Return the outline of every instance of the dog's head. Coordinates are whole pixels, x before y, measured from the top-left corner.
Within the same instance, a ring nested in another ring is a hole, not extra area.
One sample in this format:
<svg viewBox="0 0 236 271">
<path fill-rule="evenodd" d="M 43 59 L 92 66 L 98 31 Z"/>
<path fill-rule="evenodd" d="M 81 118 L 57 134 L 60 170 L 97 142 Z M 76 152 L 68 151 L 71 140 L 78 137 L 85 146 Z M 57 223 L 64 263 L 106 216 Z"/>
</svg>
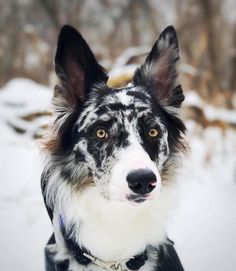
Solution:
<svg viewBox="0 0 236 271">
<path fill-rule="evenodd" d="M 103 69 L 97 62 L 87 43 L 75 29 L 69 26 L 64 26 L 59 36 L 58 45 L 55 60 L 55 68 L 60 84 L 56 87 L 54 103 L 56 114 L 56 118 L 51 135 L 46 142 L 46 148 L 50 152 L 54 166 L 59 172 L 60 178 L 73 187 L 80 189 L 92 186 L 108 200 L 115 200 L 139 202 L 157 198 L 162 185 L 170 181 L 169 177 L 177 166 L 179 154 L 184 152 L 186 147 L 183 137 L 186 128 L 178 116 L 178 111 L 184 99 L 182 89 L 178 82 L 178 74 L 176 68 L 176 63 L 179 58 L 178 42 L 174 28 L 169 26 L 162 32 L 142 66 L 137 69 L 134 75 L 132 84 L 128 87 L 116 88 L 111 88 L 106 85 L 108 77 Z"/>
</svg>

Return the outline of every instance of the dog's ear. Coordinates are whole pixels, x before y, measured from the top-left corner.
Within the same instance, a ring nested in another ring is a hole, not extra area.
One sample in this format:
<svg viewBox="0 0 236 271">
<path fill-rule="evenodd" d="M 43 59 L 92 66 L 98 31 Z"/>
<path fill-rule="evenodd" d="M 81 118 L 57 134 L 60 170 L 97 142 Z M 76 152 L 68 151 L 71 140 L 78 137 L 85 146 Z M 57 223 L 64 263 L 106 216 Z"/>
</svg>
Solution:
<svg viewBox="0 0 236 271">
<path fill-rule="evenodd" d="M 61 30 L 58 40 L 58 45 L 55 58 L 55 71 L 61 82 L 62 88 L 58 87 L 59 95 L 61 94 L 70 104 L 74 104 L 77 101 L 84 102 L 89 91 L 90 87 L 93 83 L 100 82 L 106 82 L 108 77 L 101 66 L 97 62 L 94 55 L 88 45 L 79 32 L 71 26 L 65 25 Z"/>
<path fill-rule="evenodd" d="M 160 105 L 167 109 L 171 107 L 173 112 L 173 108 L 179 108 L 184 99 L 183 91 L 181 87 L 178 83 L 178 73 L 176 67 L 176 63 L 179 58 L 179 53 L 178 42 L 176 32 L 172 26 L 168 26 L 160 35 L 158 39 L 155 43 L 151 51 L 147 57 L 144 64 L 136 70 L 133 81 L 134 81 L 134 85 L 140 85 L 150 90 Z"/>
</svg>

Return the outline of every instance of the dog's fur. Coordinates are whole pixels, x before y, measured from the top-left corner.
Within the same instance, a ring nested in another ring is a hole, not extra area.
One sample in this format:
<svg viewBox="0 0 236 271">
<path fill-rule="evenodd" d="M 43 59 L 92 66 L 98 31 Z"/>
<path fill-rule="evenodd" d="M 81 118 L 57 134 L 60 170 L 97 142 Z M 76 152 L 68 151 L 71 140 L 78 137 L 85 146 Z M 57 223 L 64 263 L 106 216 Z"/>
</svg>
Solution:
<svg viewBox="0 0 236 271">
<path fill-rule="evenodd" d="M 125 264 L 129 258 L 147 251 L 147 259 L 139 271 L 161 270 L 161 259 L 159 252 L 161 247 L 165 252 L 170 244 L 166 235 L 166 218 L 175 192 L 176 174 L 181 165 L 182 157 L 186 149 L 186 143 L 184 139 L 185 127 L 177 115 L 184 98 L 175 64 L 179 58 L 178 42 L 174 28 L 169 26 L 162 32 L 142 66 L 136 70 L 131 86 L 114 89 L 107 86 L 106 82 L 108 78 L 104 70 L 97 62 L 87 43 L 75 29 L 65 25 L 60 32 L 55 60 L 55 69 L 60 82 L 55 89 L 54 105 L 55 109 L 55 119 L 45 140 L 44 145 L 47 155 L 47 162 L 42 177 L 42 188 L 46 206 L 54 227 L 55 243 L 48 245 L 47 250 L 53 257 L 53 261 L 57 264 L 67 261 L 67 266 L 60 270 L 104 270 L 93 263 L 81 266 L 75 258 L 75 251 L 71 251 L 68 241 L 73 244 L 74 250 L 84 248 L 90 254 L 104 262 L 120 261 L 123 269 L 129 269 Z M 156 175 L 155 189 L 146 196 L 137 195 L 129 188 L 126 178 L 129 173 L 139 169 L 149 169 Z M 176 254 L 176 259 L 167 259 L 166 262 L 174 262 L 175 270 L 183 270 Z M 99 138 L 96 134 L 99 128 L 105 131 L 105 138 Z M 149 135 L 150 129 L 155 129 L 159 134 L 153 138 Z"/>
</svg>

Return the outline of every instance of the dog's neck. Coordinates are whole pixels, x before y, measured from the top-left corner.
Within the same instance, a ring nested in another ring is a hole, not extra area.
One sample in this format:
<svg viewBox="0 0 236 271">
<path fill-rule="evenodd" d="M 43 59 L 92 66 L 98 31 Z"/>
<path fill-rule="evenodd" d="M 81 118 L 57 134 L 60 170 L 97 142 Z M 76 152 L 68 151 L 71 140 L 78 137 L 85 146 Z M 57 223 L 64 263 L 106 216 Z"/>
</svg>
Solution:
<svg viewBox="0 0 236 271">
<path fill-rule="evenodd" d="M 70 210 L 63 208 L 68 211 L 65 214 L 65 226 L 69 227 L 68 225 L 74 224 L 72 233 L 77 244 L 87 249 L 94 256 L 106 262 L 123 260 L 143 253 L 148 245 L 156 247 L 164 241 L 166 237 L 165 227 L 166 215 L 169 205 L 165 197 L 160 199 L 156 202 L 152 201 L 143 203 L 137 206 L 133 206 L 127 202 L 114 202 L 106 200 L 97 192 L 96 188 L 91 188 L 76 197 L 72 197 L 70 202 L 66 206 L 70 206 Z M 165 194 L 163 190 L 163 195 Z"/>
<path fill-rule="evenodd" d="M 79 246 L 72 237 L 71 237 L 66 234 L 64 225 L 62 217 L 60 217 L 61 225 L 61 231 L 66 244 L 70 252 L 74 257 L 78 264 L 86 266 L 91 263 L 92 263 L 97 266 L 101 267 L 107 271 L 122 271 L 123 269 L 124 264 L 129 269 L 134 270 L 138 270 L 144 265 L 148 258 L 147 256 L 147 252 L 146 250 L 142 253 L 131 258 L 118 261 L 109 262 L 105 262 L 90 254 L 90 252 L 84 248 Z"/>
</svg>

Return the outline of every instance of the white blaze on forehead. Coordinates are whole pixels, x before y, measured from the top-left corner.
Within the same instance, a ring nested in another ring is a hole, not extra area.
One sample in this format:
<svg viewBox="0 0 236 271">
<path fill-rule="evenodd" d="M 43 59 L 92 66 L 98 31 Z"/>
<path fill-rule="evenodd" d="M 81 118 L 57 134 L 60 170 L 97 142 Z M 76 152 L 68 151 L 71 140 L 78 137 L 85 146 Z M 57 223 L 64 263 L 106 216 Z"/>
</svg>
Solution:
<svg viewBox="0 0 236 271">
<path fill-rule="evenodd" d="M 156 176 L 157 181 L 157 185 L 153 194 L 159 194 L 160 190 L 161 182 L 161 178 L 156 165 L 150 158 L 147 152 L 143 148 L 140 143 L 137 135 L 134 129 L 130 127 L 128 141 L 129 139 L 130 144 L 128 147 L 121 150 L 119 152 L 118 158 L 116 163 L 113 167 L 111 171 L 111 177 L 109 185 L 110 185 L 110 196 L 115 199 L 125 199 L 128 195 L 132 193 L 128 186 L 126 178 L 129 173 L 134 170 L 143 169 L 147 169 L 152 171 Z"/>
<path fill-rule="evenodd" d="M 116 96 L 123 105 L 127 106 L 131 103 L 132 97 L 126 94 L 126 92 L 122 91 L 117 93 L 116 92 Z"/>
</svg>

